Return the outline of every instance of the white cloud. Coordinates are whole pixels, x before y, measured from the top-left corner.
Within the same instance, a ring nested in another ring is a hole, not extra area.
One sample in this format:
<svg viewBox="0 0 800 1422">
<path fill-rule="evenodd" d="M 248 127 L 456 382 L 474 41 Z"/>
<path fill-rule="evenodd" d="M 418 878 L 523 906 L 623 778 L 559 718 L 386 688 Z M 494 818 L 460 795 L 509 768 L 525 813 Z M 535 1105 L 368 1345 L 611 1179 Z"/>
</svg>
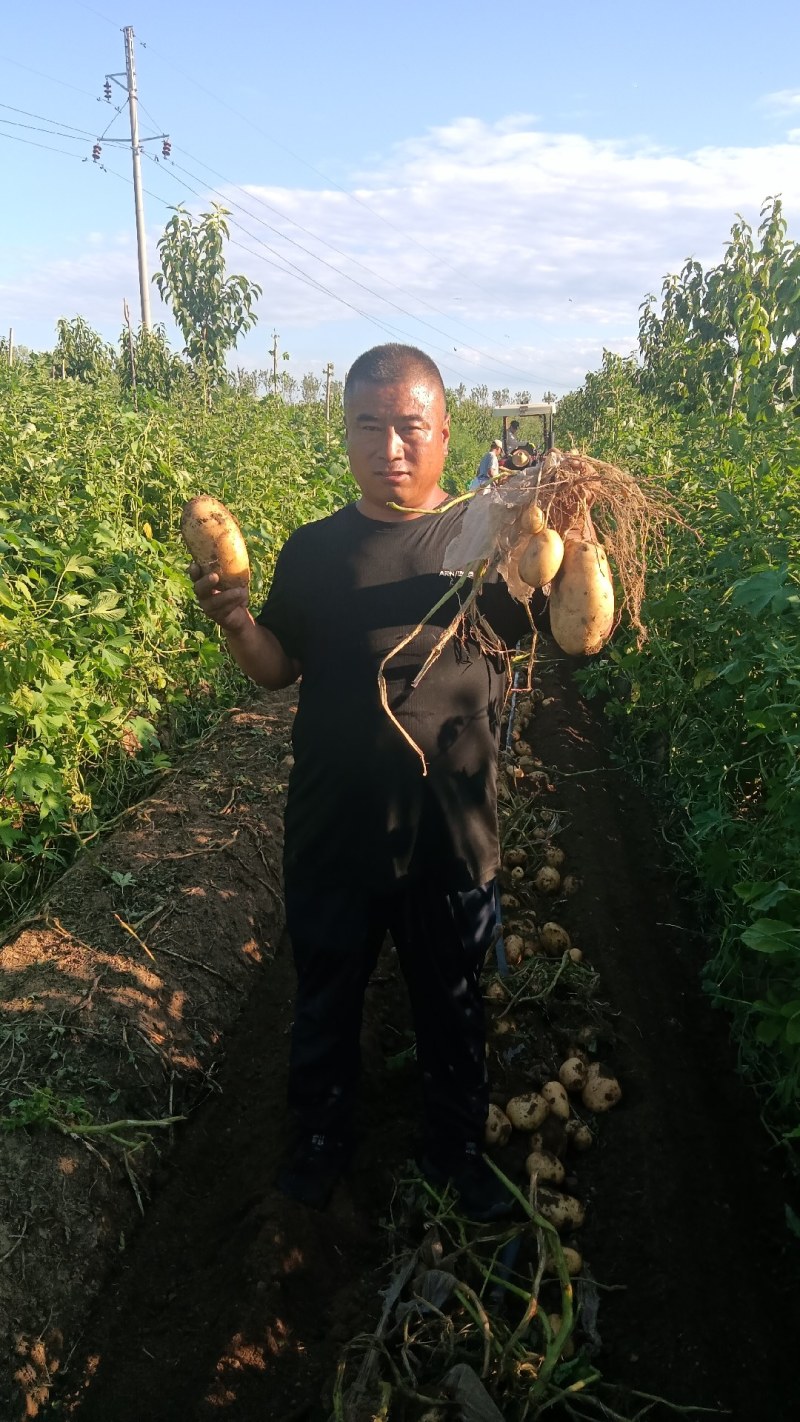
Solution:
<svg viewBox="0 0 800 1422">
<path fill-rule="evenodd" d="M 708 264 L 719 260 L 737 211 L 754 223 L 766 194 L 781 193 L 790 223 L 800 215 L 800 167 L 795 144 L 703 148 L 683 153 L 639 141 L 593 140 L 580 133 L 549 133 L 528 116 L 514 115 L 495 125 L 468 116 L 407 140 L 370 169 L 354 175 L 356 203 L 341 191 L 250 186 L 248 198 L 235 188 L 226 196 L 249 210 L 232 212 L 250 235 L 234 227 L 230 263 L 262 284 L 261 323 L 278 322 L 285 344 L 318 355 L 313 334 L 341 369 L 366 344 L 401 333 L 433 350 L 452 382 L 463 370 L 465 382 L 566 389 L 599 361 L 604 346 L 625 352 L 635 347 L 639 304 L 691 255 Z M 111 234 L 78 261 L 55 260 L 31 274 L 22 310 L 81 311 L 95 323 L 118 331 L 123 294 L 135 308 L 136 280 L 133 247 L 121 249 Z M 242 344 L 240 360 L 263 348 L 263 330 Z M 370 325 L 341 301 L 392 329 Z M 339 249 L 291 226 L 292 218 Z M 294 263 L 293 276 L 265 261 Z M 336 323 L 337 349 L 331 349 L 329 323 Z M 800 91 L 783 91 L 783 101 L 800 99 Z M 300 275 L 325 289 L 301 284 Z"/>
<path fill-rule="evenodd" d="M 762 95 L 757 104 L 769 113 L 778 116 L 792 115 L 800 112 L 800 89 L 785 89 Z"/>
</svg>

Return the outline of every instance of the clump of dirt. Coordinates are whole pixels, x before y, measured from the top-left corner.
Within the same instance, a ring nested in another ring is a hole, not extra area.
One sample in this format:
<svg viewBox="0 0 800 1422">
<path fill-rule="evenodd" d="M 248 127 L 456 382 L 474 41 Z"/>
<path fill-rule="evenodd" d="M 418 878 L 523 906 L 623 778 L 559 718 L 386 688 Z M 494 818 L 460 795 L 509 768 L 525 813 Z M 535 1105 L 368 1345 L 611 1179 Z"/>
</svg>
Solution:
<svg viewBox="0 0 800 1422">
<path fill-rule="evenodd" d="M 82 1121 L 63 1105 L 71 1090 L 82 1096 L 92 1120 L 190 1117 L 134 1151 L 92 1136 L 32 1128 L 0 1138 L 0 1171 L 12 1203 L 0 1205 L 0 1301 L 9 1320 L 3 1417 L 69 1417 L 85 1422 L 206 1422 L 222 1413 L 233 1422 L 328 1422 L 340 1362 L 340 1395 L 370 1347 L 400 1255 L 419 1249 L 435 1203 L 421 1212 L 419 1182 L 408 1167 L 421 1107 L 407 1011 L 392 952 L 385 950 L 366 995 L 360 1143 L 351 1174 L 324 1215 L 304 1210 L 277 1194 L 273 1175 L 284 1144 L 284 1093 L 294 980 L 275 879 L 289 701 L 269 697 L 232 719 L 204 756 L 146 804 L 63 882 L 44 922 L 28 928 L 36 980 L 14 983 L 11 1025 L 33 1024 L 37 1045 L 63 1026 L 56 1065 L 76 1076 L 61 1080 L 61 1125 Z M 589 1055 L 609 1060 L 622 1082 L 623 1101 L 594 1127 L 593 1149 L 566 1159 L 587 1218 L 577 1237 L 595 1283 L 595 1312 L 580 1319 L 577 1341 L 611 1385 L 596 1402 L 627 1418 L 642 1409 L 631 1388 L 686 1406 L 721 1408 L 742 1422 L 793 1418 L 796 1250 L 783 1219 L 791 1188 L 760 1127 L 755 1100 L 739 1078 L 724 1024 L 697 987 L 704 949 L 678 896 L 647 807 L 624 773 L 609 763 L 598 718 L 578 697 L 565 664 L 544 645 L 534 714 L 515 755 L 523 780 L 509 769 L 503 818 L 529 846 L 555 843 L 565 852 L 557 893 L 517 892 L 523 951 L 492 1010 L 490 1070 L 496 1100 L 548 1079 L 583 1028 Z M 540 956 L 536 939 L 548 918 L 562 923 L 584 960 L 570 965 Z M 519 1137 L 497 1160 L 518 1180 L 526 1145 Z M 387 1417 L 417 1419 L 422 1409 L 397 1393 Z M 47 1052 L 38 1045 L 34 1072 L 27 1061 L 19 1081 L 40 1080 Z M 156 964 L 113 916 L 132 926 Z M 674 1415 L 659 1403 L 649 1416 Z"/>
</svg>

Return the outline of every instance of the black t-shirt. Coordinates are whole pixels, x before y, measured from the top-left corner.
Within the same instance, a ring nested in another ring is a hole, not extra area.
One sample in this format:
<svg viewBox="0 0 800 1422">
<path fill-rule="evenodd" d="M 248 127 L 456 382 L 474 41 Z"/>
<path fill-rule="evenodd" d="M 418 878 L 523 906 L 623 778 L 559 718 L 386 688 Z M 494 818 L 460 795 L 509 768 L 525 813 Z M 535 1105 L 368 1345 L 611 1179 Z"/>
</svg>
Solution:
<svg viewBox="0 0 800 1422">
<path fill-rule="evenodd" d="M 257 620 L 274 633 L 288 656 L 301 662 L 302 677 L 293 737 L 294 758 L 286 812 L 284 861 L 287 881 L 321 884 L 348 875 L 357 883 L 378 891 L 389 889 L 407 876 L 436 875 L 461 888 L 490 881 L 498 867 L 496 783 L 500 719 L 506 688 L 505 657 L 482 650 L 475 638 L 451 640 L 415 690 L 410 683 L 470 589 L 452 593 L 410 645 L 388 663 L 385 674 L 391 710 L 426 756 L 428 772 L 381 706 L 377 676 L 382 658 L 431 611 L 457 579 L 440 574 L 445 548 L 461 526 L 463 504 L 441 514 L 395 523 L 370 520 L 351 504 L 331 516 L 298 529 L 280 550 L 269 595 Z M 530 626 L 525 608 L 513 600 L 501 581 L 483 588 L 480 609 L 503 644 L 512 647 Z"/>
</svg>

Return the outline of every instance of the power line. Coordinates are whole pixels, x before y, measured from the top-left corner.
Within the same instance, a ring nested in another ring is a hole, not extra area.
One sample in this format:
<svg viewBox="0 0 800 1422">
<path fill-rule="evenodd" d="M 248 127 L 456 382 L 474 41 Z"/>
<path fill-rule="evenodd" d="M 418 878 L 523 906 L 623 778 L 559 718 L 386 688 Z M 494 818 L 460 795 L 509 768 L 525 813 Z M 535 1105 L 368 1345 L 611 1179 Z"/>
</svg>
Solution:
<svg viewBox="0 0 800 1422">
<path fill-rule="evenodd" d="M 439 327 L 407 309 L 380 292 L 362 282 L 304 246 L 286 233 L 281 232 L 256 214 L 248 211 L 225 194 L 213 187 L 209 190 L 240 211 L 245 212 L 247 217 L 258 222 L 290 244 L 335 273 L 336 277 L 342 277 L 370 295 L 385 303 L 405 317 L 449 340 L 454 339 L 450 332 Z M 462 349 L 478 356 L 484 363 L 503 367 L 502 374 L 510 370 L 518 376 L 523 374 L 519 369 L 462 340 L 460 344 Z M 203 180 L 173 160 L 170 165 L 197 181 L 203 184 Z M 533 379 L 537 373 L 528 371 L 522 376 L 526 379 Z M 249 231 L 250 240 L 259 240 Z M 539 372 L 538 379 L 544 378 Z M 440 351 L 441 347 L 431 347 Z"/>
<path fill-rule="evenodd" d="M 277 261 L 266 258 L 232 237 L 228 237 L 231 244 L 275 268 L 283 275 L 292 277 L 346 307 L 387 334 L 400 337 L 407 342 L 410 338 L 409 333 L 389 324 L 366 312 L 305 272 L 244 226 L 231 215 L 230 222 L 236 229 L 270 253 Z M 447 351 L 429 341 L 417 339 L 417 343 L 438 354 L 449 355 Z M 464 375 L 445 362 L 439 361 L 440 366 L 462 381 Z M 202 193 L 174 175 L 174 179 L 195 196 L 200 197 Z M 412 321 L 419 319 L 401 308 L 397 308 Z M 164 172 L 169 172 L 154 158 L 150 159 Z M 467 374 L 475 374 L 467 368 Z M 164 199 L 159 199 L 167 206 Z"/>
<path fill-rule="evenodd" d="M 0 56 L 0 61 L 13 65 L 37 76 L 70 89 L 92 99 L 97 102 L 101 102 L 100 97 L 96 94 L 82 89 L 68 82 L 46 73 L 7 56 Z"/>
<path fill-rule="evenodd" d="M 71 129 L 75 132 L 89 138 L 94 136 L 92 131 L 77 128 L 76 126 L 35 113 L 18 108 L 5 103 L 0 102 L 0 108 L 17 113 L 29 118 L 34 118 L 46 123 L 56 125 L 61 129 Z"/>
<path fill-rule="evenodd" d="M 407 241 L 411 242 L 454 273 L 491 297 L 491 292 L 423 243 L 398 227 L 382 214 L 313 164 L 277 140 L 247 115 L 240 111 L 195 79 L 172 60 L 166 58 L 146 42 L 140 41 L 143 47 L 181 74 L 199 89 L 265 137 L 274 145 L 316 174 L 355 203 L 362 207 Z"/>
<path fill-rule="evenodd" d="M 73 2 L 96 16 L 113 27 L 118 30 L 122 28 L 117 22 L 111 19 L 91 5 L 82 0 L 73 0 Z"/>
<path fill-rule="evenodd" d="M 0 124 L 48 134 L 86 145 L 86 137 L 75 134 L 66 133 L 55 129 L 45 128 L 0 117 Z"/>
<path fill-rule="evenodd" d="M 43 144 L 37 141 L 27 139 L 0 131 L 0 138 L 4 138 L 9 141 L 13 141 L 57 153 L 82 162 L 89 161 L 86 159 L 81 159 L 79 155 L 65 150 L 48 145 Z"/>
<path fill-rule="evenodd" d="M 456 316 L 451 315 L 432 303 L 401 286 L 390 278 L 383 276 L 327 239 L 302 224 L 288 214 L 268 203 L 257 194 L 249 192 L 239 184 L 235 184 L 223 174 L 184 148 L 182 150 L 190 160 L 215 175 L 227 185 L 242 193 L 248 198 L 289 223 L 342 257 L 347 261 L 415 301 L 449 320 L 453 320 L 458 325 L 484 338 L 484 333 L 471 326 Z M 531 378 L 534 373 L 529 371 L 525 372 L 505 361 L 499 356 L 489 356 L 495 363 L 503 366 L 517 376 L 526 379 Z M 285 234 L 265 223 L 272 230 L 287 240 L 291 240 Z M 247 213 L 258 221 L 257 214 Z M 202 181 L 194 175 L 198 181 Z M 348 275 L 340 272 L 341 275 Z"/>
<path fill-rule="evenodd" d="M 295 246 L 313 260 L 320 262 L 334 272 L 338 277 L 347 280 L 377 299 L 384 302 L 407 318 L 424 326 L 448 340 L 458 340 L 465 351 L 468 351 L 476 355 L 485 363 L 496 368 L 495 374 L 500 369 L 504 375 L 507 370 L 517 377 L 526 380 L 546 378 L 534 371 L 524 371 L 507 361 L 501 356 L 492 354 L 488 351 L 474 346 L 461 338 L 455 337 L 448 331 L 443 329 L 428 321 L 424 317 L 409 311 L 403 306 L 371 287 L 360 281 L 349 273 L 336 266 L 295 240 L 286 233 L 274 227 L 256 214 L 239 204 L 226 194 L 222 194 L 216 189 L 212 188 L 211 191 L 222 197 L 225 202 L 229 202 L 240 211 L 245 213 L 247 217 L 261 224 L 285 241 Z M 423 298 L 418 297 L 389 278 L 384 278 L 356 258 L 343 251 L 325 238 L 318 235 L 285 213 L 266 202 L 258 194 L 249 194 L 237 184 L 233 184 L 222 174 L 187 151 L 187 156 L 194 162 L 198 163 L 219 178 L 229 186 L 241 192 L 267 210 L 273 212 L 283 220 L 289 222 L 312 238 L 335 252 L 345 260 L 360 268 L 379 281 L 383 282 L 408 297 L 413 301 L 418 301 L 424 306 L 449 320 L 454 320 L 456 324 L 481 336 L 484 334 L 456 317 L 450 317 L 438 307 Z M 116 119 L 124 110 L 125 104 L 117 108 L 97 141 L 102 143 Z M 210 96 L 230 109 L 234 113 L 238 115 L 238 111 L 200 84 L 189 75 L 185 76 L 199 88 L 204 89 Z M 373 209 L 338 184 L 333 184 L 347 196 L 358 202 L 373 213 Z M 178 169 L 202 184 L 206 185 L 204 179 L 175 163 Z M 101 18 L 112 24 L 114 23 L 91 6 L 84 4 L 82 7 L 96 14 Z M 53 136 L 63 137 L 73 141 L 70 134 L 54 132 Z M 320 174 L 326 181 L 334 182 L 323 173 L 311 165 L 307 165 Z M 306 162 L 288 148 L 284 150 L 301 162 Z M 413 238 L 407 237 L 425 250 L 430 251 Z M 152 123 L 156 124 L 152 115 L 145 109 Z M 392 224 L 387 224 L 399 233 L 401 231 Z M 43 119 L 46 123 L 55 123 L 55 120 Z M 438 260 L 444 260 L 437 257 L 437 253 L 429 252 Z M 257 240 L 254 234 L 248 233 L 252 240 Z M 64 124 L 63 128 L 73 128 L 74 126 Z M 444 263 L 455 271 L 451 263 Z M 257 125 L 253 124 L 255 128 L 262 132 Z M 39 130 L 46 133 L 53 130 Z M 141 42 L 146 49 L 150 47 Z M 381 218 L 379 213 L 373 214 Z M 37 117 L 44 117 L 36 115 L 31 115 Z M 84 129 L 82 133 L 88 133 Z M 77 0 L 78 4 L 82 0 Z M 245 118 L 247 122 L 251 121 Z M 279 143 L 277 146 L 282 147 Z M 478 287 L 482 290 L 486 289 Z"/>
</svg>

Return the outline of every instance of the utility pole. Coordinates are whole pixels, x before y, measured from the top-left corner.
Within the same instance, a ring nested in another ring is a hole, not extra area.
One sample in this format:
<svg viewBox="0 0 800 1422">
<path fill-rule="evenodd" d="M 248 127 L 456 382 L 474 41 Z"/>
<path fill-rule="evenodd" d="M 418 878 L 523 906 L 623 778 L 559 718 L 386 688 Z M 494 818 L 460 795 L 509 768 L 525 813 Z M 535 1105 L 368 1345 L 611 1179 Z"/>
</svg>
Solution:
<svg viewBox="0 0 800 1422">
<path fill-rule="evenodd" d="M 128 25 L 124 30 L 128 100 L 130 123 L 138 257 L 141 314 L 142 328 L 148 332 L 151 328 L 150 302 L 146 252 L 146 239 L 142 196 L 138 118 L 138 99 L 136 85 L 134 46 L 134 30 Z"/>
<path fill-rule="evenodd" d="M 8 349 L 7 353 L 8 357 L 8 366 L 13 367 L 14 349 L 14 335 L 13 328 L 10 328 L 8 338 Z"/>
<path fill-rule="evenodd" d="M 334 368 L 333 363 L 329 361 L 325 367 L 323 372 L 326 378 L 325 405 L 326 443 L 330 443 L 330 412 L 331 390 L 331 384 Z"/>
<path fill-rule="evenodd" d="M 279 337 L 277 332 L 273 329 L 273 345 L 269 352 L 272 357 L 273 363 L 273 393 L 277 396 L 278 391 L 277 378 L 278 341 Z"/>
<path fill-rule="evenodd" d="M 161 141 L 162 145 L 162 157 L 168 159 L 171 153 L 171 142 L 167 134 L 154 135 L 143 140 L 140 138 L 138 122 L 138 94 L 136 80 L 133 27 L 128 26 L 123 29 L 124 36 L 126 68 L 125 74 L 105 74 L 104 97 L 107 102 L 111 102 L 112 80 L 126 93 L 129 111 L 137 242 L 141 316 L 141 327 L 148 332 L 151 328 L 151 320 L 141 173 L 140 157 L 143 142 Z M 94 162 L 99 162 L 103 144 L 127 144 L 128 140 L 104 136 L 102 141 L 98 138 L 93 146 L 92 155 Z"/>
</svg>

